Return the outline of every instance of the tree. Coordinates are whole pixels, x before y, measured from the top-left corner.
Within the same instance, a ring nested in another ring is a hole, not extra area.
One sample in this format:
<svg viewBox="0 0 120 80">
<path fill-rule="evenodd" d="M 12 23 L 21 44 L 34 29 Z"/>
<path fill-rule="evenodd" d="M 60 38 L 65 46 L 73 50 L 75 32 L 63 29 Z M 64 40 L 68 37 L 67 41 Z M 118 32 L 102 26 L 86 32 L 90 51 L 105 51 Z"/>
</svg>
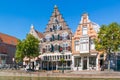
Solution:
<svg viewBox="0 0 120 80">
<path fill-rule="evenodd" d="M 39 40 L 32 35 L 30 34 L 28 34 L 25 40 L 20 41 L 20 39 L 18 45 L 17 44 L 16 56 L 15 54 L 16 59 L 18 62 L 23 60 L 24 57 L 28 57 L 30 59 L 35 57 L 39 55 Z"/>
<path fill-rule="evenodd" d="M 17 48 L 16 52 L 15 57 L 17 63 L 20 62 L 22 62 L 23 61 L 24 55 L 22 51 L 23 51 L 23 47 L 22 46 L 23 44 L 21 40 L 19 40 L 16 48 Z"/>
<path fill-rule="evenodd" d="M 102 25 L 99 32 L 98 33 L 98 37 L 99 38 L 95 39 L 95 47 L 97 51 L 102 51 L 102 52 L 107 54 L 108 58 L 108 62 L 109 60 L 108 65 L 108 69 L 110 69 L 110 55 L 111 53 L 115 53 L 119 50 L 120 42 L 120 25 L 116 23 L 112 23 L 108 25 Z"/>
</svg>

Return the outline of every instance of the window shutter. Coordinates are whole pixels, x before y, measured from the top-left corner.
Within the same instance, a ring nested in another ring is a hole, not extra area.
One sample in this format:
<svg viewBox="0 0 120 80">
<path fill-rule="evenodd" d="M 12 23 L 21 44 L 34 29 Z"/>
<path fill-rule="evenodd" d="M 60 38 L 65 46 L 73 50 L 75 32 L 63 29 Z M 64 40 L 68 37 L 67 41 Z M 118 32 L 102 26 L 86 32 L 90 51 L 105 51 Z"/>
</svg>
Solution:
<svg viewBox="0 0 120 80">
<path fill-rule="evenodd" d="M 67 35 L 67 39 L 70 39 L 70 37 L 71 36 Z"/>
<path fill-rule="evenodd" d="M 54 42 L 54 35 L 52 35 L 52 39 Z"/>
<path fill-rule="evenodd" d="M 55 26 L 53 24 L 53 30 L 55 30 Z"/>
<path fill-rule="evenodd" d="M 51 52 L 54 52 L 54 47 L 51 43 Z"/>
<path fill-rule="evenodd" d="M 58 33 L 58 40 L 60 40 L 60 37 Z"/>
<path fill-rule="evenodd" d="M 63 51 L 62 50 L 62 47 L 59 45 L 59 52 Z"/>
</svg>

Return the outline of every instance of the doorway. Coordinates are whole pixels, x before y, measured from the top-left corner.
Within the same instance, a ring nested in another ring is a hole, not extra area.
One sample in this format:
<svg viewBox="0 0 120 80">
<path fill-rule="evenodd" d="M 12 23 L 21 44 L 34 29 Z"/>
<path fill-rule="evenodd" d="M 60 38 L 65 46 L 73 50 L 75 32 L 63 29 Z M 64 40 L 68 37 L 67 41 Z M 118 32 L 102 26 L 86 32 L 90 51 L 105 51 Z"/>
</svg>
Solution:
<svg viewBox="0 0 120 80">
<path fill-rule="evenodd" d="M 84 57 L 83 60 L 83 70 L 86 70 L 87 68 L 87 57 Z"/>
</svg>

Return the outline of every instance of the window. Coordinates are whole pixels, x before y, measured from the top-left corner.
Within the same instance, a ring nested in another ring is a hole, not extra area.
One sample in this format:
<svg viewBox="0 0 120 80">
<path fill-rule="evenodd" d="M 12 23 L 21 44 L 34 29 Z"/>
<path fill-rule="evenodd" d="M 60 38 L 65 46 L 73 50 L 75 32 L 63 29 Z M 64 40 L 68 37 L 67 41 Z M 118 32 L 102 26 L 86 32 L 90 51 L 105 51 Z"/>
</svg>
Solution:
<svg viewBox="0 0 120 80">
<path fill-rule="evenodd" d="M 49 53 L 51 46 L 49 45 L 47 45 L 46 48 L 46 49 Z"/>
<path fill-rule="evenodd" d="M 58 35 L 54 35 L 54 39 L 57 40 L 58 40 Z"/>
<path fill-rule="evenodd" d="M 67 39 L 67 37 L 68 33 L 66 32 L 62 34 L 62 38 L 63 40 Z"/>
<path fill-rule="evenodd" d="M 83 51 L 88 51 L 89 49 L 89 44 L 87 43 L 84 43 L 80 44 L 80 50 Z"/>
<path fill-rule="evenodd" d="M 82 33 L 83 35 L 87 35 L 87 27 L 83 27 L 82 29 Z"/>
<path fill-rule="evenodd" d="M 58 25 L 57 26 L 57 30 L 60 30 L 60 27 L 62 26 Z"/>
<path fill-rule="evenodd" d="M 56 44 L 54 48 L 56 52 L 57 51 L 58 51 L 59 46 Z"/>
<path fill-rule="evenodd" d="M 96 49 L 95 48 L 95 45 L 93 40 L 90 41 L 91 49 L 92 50 Z"/>
<path fill-rule="evenodd" d="M 68 46 L 68 45 L 69 44 L 65 43 L 61 46 L 63 46 L 63 51 L 66 51 Z"/>
<path fill-rule="evenodd" d="M 58 24 L 59 23 L 57 19 L 58 18 L 54 18 L 54 22 Z"/>
<path fill-rule="evenodd" d="M 74 59 L 75 63 L 74 66 L 77 67 L 81 67 L 81 57 L 75 57 Z"/>
<path fill-rule="evenodd" d="M 79 41 L 75 41 L 75 51 L 79 51 Z"/>
<path fill-rule="evenodd" d="M 80 41 L 80 53 L 89 53 L 89 37 L 83 37 L 85 38 L 81 38 Z"/>
<path fill-rule="evenodd" d="M 52 28 L 50 28 L 50 32 L 52 32 Z"/>
<path fill-rule="evenodd" d="M 71 59 L 71 55 L 68 55 L 68 59 Z"/>
<path fill-rule="evenodd" d="M 49 41 L 50 41 L 50 36 L 46 36 L 46 40 Z"/>
<path fill-rule="evenodd" d="M 96 56 L 91 56 L 93 57 L 89 57 L 89 66 L 92 67 L 92 66 L 95 67 L 96 65 Z"/>
</svg>

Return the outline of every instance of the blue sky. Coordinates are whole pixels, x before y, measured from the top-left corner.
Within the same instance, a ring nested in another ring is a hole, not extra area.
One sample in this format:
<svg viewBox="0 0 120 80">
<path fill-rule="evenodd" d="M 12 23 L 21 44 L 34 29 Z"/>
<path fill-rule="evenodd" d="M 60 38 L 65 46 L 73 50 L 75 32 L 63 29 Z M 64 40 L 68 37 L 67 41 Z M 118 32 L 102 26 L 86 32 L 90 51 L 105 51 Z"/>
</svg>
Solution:
<svg viewBox="0 0 120 80">
<path fill-rule="evenodd" d="M 30 30 L 30 26 L 32 23 L 35 27 L 35 29 L 41 32 L 44 32 L 47 24 L 53 11 L 54 5 L 57 5 L 61 14 L 62 14 L 65 20 L 69 26 L 72 30 L 73 34 L 74 33 L 78 26 L 79 21 L 80 23 L 81 15 L 86 12 L 90 15 L 89 16 L 90 20 L 99 24 L 100 25 L 104 24 L 108 24 L 112 22 L 116 22 L 120 23 L 120 0 L 0 0 L 0 32 L 14 36 L 20 39 L 24 39 L 26 35 L 29 31 Z"/>
</svg>

